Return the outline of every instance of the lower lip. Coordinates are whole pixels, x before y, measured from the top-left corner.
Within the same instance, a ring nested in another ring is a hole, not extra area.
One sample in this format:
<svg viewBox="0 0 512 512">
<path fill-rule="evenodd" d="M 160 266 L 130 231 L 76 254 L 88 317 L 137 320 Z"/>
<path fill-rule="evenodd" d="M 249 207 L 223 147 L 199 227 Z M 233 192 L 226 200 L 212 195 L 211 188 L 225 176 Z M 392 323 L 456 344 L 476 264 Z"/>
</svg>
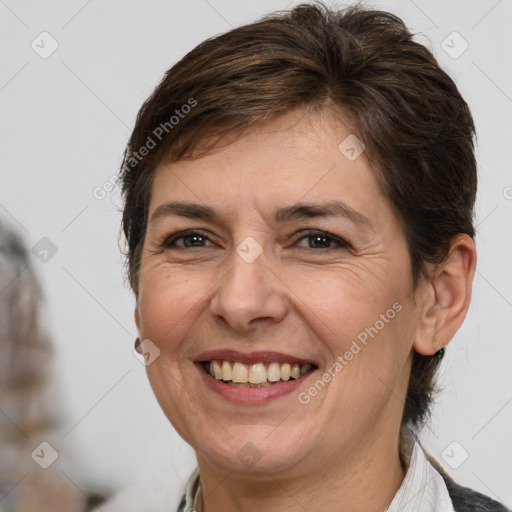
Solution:
<svg viewBox="0 0 512 512">
<path fill-rule="evenodd" d="M 310 372 L 299 379 L 282 382 L 261 387 L 251 387 L 233 386 L 225 383 L 224 381 L 218 380 L 208 374 L 201 363 L 194 363 L 197 368 L 204 382 L 210 389 L 218 394 L 228 401 L 240 404 L 251 404 L 266 403 L 285 395 L 292 393 L 315 373 L 316 369 Z"/>
</svg>

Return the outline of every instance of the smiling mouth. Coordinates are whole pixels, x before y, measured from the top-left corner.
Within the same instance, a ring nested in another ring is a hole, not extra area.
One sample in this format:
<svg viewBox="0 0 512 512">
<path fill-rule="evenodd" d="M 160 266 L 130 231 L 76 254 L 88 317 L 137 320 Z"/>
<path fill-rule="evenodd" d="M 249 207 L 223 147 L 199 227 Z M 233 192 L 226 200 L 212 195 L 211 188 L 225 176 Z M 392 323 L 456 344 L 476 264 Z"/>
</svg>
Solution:
<svg viewBox="0 0 512 512">
<path fill-rule="evenodd" d="M 244 364 L 236 361 L 218 360 L 210 360 L 201 363 L 206 372 L 212 377 L 228 385 L 236 387 L 261 387 L 270 386 L 288 381 L 297 380 L 314 371 L 317 367 L 312 364 L 282 363 L 274 362 L 266 363 L 262 362 L 251 364 Z"/>
</svg>

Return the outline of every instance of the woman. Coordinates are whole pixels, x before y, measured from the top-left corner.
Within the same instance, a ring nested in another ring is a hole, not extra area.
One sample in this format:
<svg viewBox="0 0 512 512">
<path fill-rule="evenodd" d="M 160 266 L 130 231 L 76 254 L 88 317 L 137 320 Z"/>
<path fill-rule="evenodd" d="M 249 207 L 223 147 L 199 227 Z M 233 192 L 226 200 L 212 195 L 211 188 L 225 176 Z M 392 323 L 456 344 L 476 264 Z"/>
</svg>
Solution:
<svg viewBox="0 0 512 512">
<path fill-rule="evenodd" d="M 474 126 L 470 111 L 453 82 L 426 48 L 415 42 L 399 17 L 354 6 L 338 12 L 319 5 L 302 5 L 203 42 L 170 69 L 140 111 L 125 154 L 121 174 L 124 202 L 123 227 L 127 242 L 128 276 L 136 297 L 135 319 L 140 336 L 135 345 L 145 358 L 149 380 L 162 409 L 178 433 L 196 450 L 198 465 L 179 504 L 169 504 L 170 509 L 205 511 L 294 510 L 423 511 L 507 510 L 504 506 L 474 491 L 460 487 L 424 451 L 415 437 L 426 419 L 434 390 L 434 377 L 446 347 L 463 321 L 469 306 L 476 259 L 472 219 L 476 190 L 476 167 L 473 148 Z"/>
</svg>

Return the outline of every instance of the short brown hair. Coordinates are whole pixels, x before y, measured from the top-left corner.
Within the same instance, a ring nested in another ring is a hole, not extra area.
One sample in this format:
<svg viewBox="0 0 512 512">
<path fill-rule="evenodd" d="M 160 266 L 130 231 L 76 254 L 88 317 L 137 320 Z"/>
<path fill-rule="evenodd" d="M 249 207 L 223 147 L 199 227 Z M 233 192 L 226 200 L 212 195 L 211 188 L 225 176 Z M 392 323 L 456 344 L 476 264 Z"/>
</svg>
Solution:
<svg viewBox="0 0 512 512">
<path fill-rule="evenodd" d="M 338 11 L 317 3 L 300 5 L 290 10 L 269 15 L 254 23 L 242 26 L 202 42 L 171 68 L 139 111 L 135 126 L 125 152 L 120 174 L 125 205 L 122 222 L 127 244 L 127 266 L 131 287 L 137 295 L 141 255 L 146 229 L 153 171 L 162 160 L 176 161 L 197 156 L 198 144 L 209 141 L 202 154 L 220 142 L 223 136 L 239 134 L 260 121 L 271 119 L 297 108 L 312 109 L 321 112 L 334 108 L 347 115 L 353 125 L 351 129 L 366 146 L 365 154 L 375 170 L 382 192 L 403 221 L 410 255 L 414 288 L 427 276 L 427 263 L 439 264 L 447 256 L 453 237 L 462 232 L 474 238 L 473 213 L 477 182 L 474 152 L 474 123 L 469 109 L 454 83 L 427 48 L 415 41 L 401 19 L 390 13 L 353 6 Z M 402 422 L 420 426 L 427 418 L 434 391 L 434 377 L 441 358 L 415 353 Z"/>
</svg>

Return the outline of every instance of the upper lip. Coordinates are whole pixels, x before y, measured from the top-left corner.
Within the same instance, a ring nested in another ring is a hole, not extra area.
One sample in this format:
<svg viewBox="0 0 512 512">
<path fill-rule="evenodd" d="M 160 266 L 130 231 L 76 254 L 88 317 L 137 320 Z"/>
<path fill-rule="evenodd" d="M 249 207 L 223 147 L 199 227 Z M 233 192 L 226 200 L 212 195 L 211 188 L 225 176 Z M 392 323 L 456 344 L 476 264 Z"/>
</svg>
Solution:
<svg viewBox="0 0 512 512">
<path fill-rule="evenodd" d="M 205 362 L 213 360 L 224 360 L 238 362 L 245 364 L 255 364 L 261 362 L 273 362 L 299 364 L 302 365 L 310 364 L 317 366 L 315 362 L 309 359 L 301 358 L 291 355 L 273 351 L 264 351 L 242 352 L 231 349 L 216 349 L 203 352 L 196 357 L 195 362 Z"/>
</svg>

